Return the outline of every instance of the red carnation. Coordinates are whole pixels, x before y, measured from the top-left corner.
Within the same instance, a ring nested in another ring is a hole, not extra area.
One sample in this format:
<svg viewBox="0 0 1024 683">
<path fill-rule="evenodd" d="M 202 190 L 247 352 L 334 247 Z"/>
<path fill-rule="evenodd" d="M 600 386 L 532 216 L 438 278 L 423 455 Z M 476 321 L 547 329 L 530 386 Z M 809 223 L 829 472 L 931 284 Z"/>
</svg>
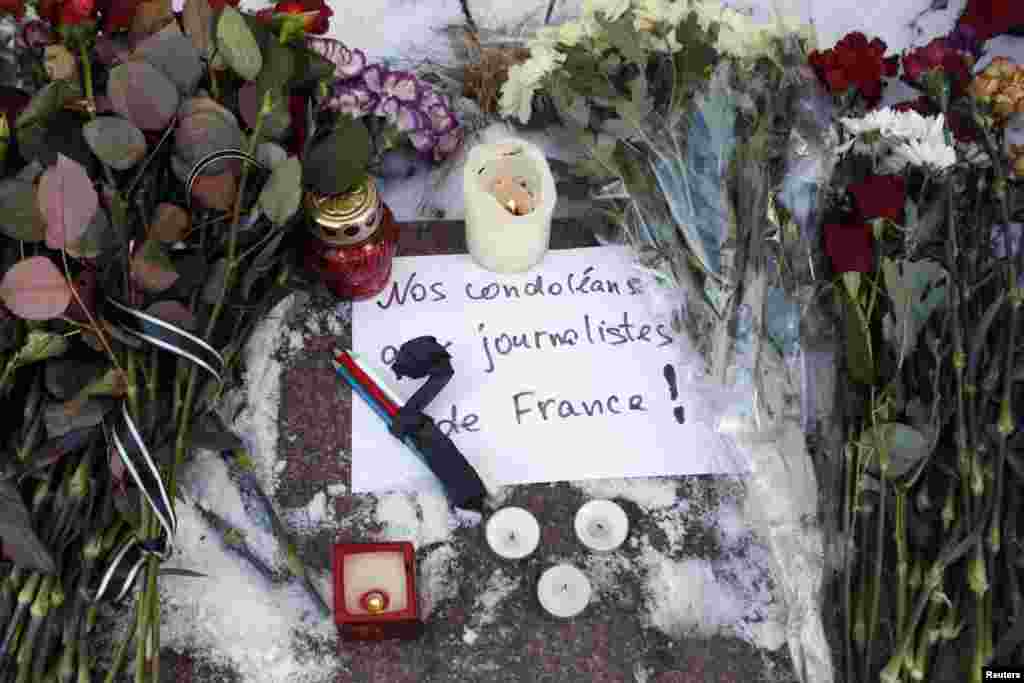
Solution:
<svg viewBox="0 0 1024 683">
<path fill-rule="evenodd" d="M 22 18 L 25 12 L 25 0 L 0 0 L 0 15 L 14 15 L 18 20 Z"/>
<path fill-rule="evenodd" d="M 850 184 L 847 189 L 853 196 L 862 219 L 867 220 L 878 218 L 886 218 L 896 223 L 901 223 L 903 215 L 906 192 L 905 179 L 898 175 L 872 175 L 862 182 Z"/>
<path fill-rule="evenodd" d="M 854 224 L 828 224 L 824 225 L 825 250 L 832 263 L 833 269 L 836 273 L 853 272 L 870 273 L 873 268 L 873 253 L 871 229 L 865 222 Z"/>
<path fill-rule="evenodd" d="M 979 41 L 985 41 L 994 36 L 1004 34 L 1015 28 L 1024 26 L 1024 4 L 1019 0 L 968 0 L 967 6 L 957 25 L 968 27 L 974 30 Z"/>
<path fill-rule="evenodd" d="M 819 77 L 833 94 L 842 94 L 851 86 L 856 87 L 869 106 L 874 106 L 881 98 L 883 76 L 893 77 L 898 73 L 898 57 L 885 58 L 886 45 L 879 37 L 869 41 L 862 32 L 852 32 L 843 37 L 834 47 L 823 52 L 815 51 L 810 54 L 809 60 Z"/>
<path fill-rule="evenodd" d="M 929 71 L 940 70 L 950 78 L 950 83 L 955 92 L 960 93 L 972 77 L 971 69 L 974 60 L 972 55 L 960 51 L 951 47 L 946 39 L 940 37 L 932 40 L 925 46 L 910 51 L 903 58 L 904 76 L 911 81 L 921 82 Z"/>
</svg>

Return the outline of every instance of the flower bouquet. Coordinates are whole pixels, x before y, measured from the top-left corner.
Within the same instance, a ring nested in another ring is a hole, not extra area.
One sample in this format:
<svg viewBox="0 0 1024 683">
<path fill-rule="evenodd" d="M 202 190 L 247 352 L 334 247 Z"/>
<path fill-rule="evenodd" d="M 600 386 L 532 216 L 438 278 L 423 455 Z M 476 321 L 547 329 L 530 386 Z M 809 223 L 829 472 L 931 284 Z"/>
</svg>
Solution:
<svg viewBox="0 0 1024 683">
<path fill-rule="evenodd" d="M 832 662 L 821 624 L 817 589 L 823 577 L 816 486 L 804 444 L 803 428 L 817 411 L 808 405 L 801 329 L 819 325 L 825 335 L 831 327 L 816 298 L 815 256 L 801 227 L 815 229 L 818 188 L 827 181 L 830 166 L 822 160 L 830 144 L 828 100 L 806 60 L 814 35 L 803 25 L 782 17 L 766 25 L 716 2 L 648 0 L 588 2 L 581 20 L 543 30 L 529 45 L 530 59 L 510 68 L 501 101 L 505 115 L 529 122 L 539 95 L 550 99 L 564 125 L 574 131 L 589 157 L 575 170 L 590 185 L 595 204 L 615 228 L 602 238 L 629 245 L 656 305 L 681 335 L 687 390 L 700 394 L 686 418 L 705 423 L 727 437 L 724 446 L 753 474 L 744 480 L 755 504 L 774 507 L 762 516 L 780 588 L 790 606 L 791 653 L 804 680 L 830 680 Z M 732 472 L 737 463 L 722 464 Z"/>
<path fill-rule="evenodd" d="M 1020 219 L 1024 205 L 1020 137 L 1024 124 L 1024 67 L 998 57 L 975 74 L 979 47 L 970 25 L 963 23 L 949 35 L 887 59 L 884 44 L 852 33 L 832 49 L 811 55 L 811 62 L 835 99 L 838 132 L 834 174 L 821 206 L 832 296 L 845 333 L 839 398 L 845 432 L 833 458 L 840 473 L 832 495 L 842 502 L 839 543 L 846 549 L 833 593 L 841 615 L 839 651 L 845 680 L 982 680 L 982 667 L 1019 662 L 1021 613 L 1020 570 L 1024 549 L 1019 535 L 1024 464 L 1019 455 L 1020 374 L 1019 345 L 1022 259 Z M 902 77 L 921 96 L 893 107 L 878 108 L 882 75 Z"/>
<path fill-rule="evenodd" d="M 302 238 L 300 205 L 306 192 L 331 195 L 344 192 L 366 176 L 379 143 L 346 98 L 360 78 L 372 91 L 376 112 L 433 161 L 452 152 L 461 138 L 446 103 L 419 82 L 376 68 L 372 86 L 360 52 L 322 38 L 332 11 L 320 0 L 286 1 L 258 14 L 245 14 L 223 0 L 188 0 L 177 15 L 161 0 L 42 0 L 28 9 L 18 1 L 1 6 L 18 21 L 14 59 L 21 69 L 0 91 L 0 396 L 11 410 L 0 431 L 4 445 L 0 463 L 0 681 L 91 680 L 101 664 L 93 644 L 98 607 L 136 595 L 131 627 L 113 654 L 106 680 L 116 679 L 134 639 L 137 682 L 159 676 L 160 632 L 158 585 L 161 561 L 173 553 L 178 472 L 193 446 L 235 453 L 243 444 L 219 424 L 210 409 L 237 373 L 242 350 L 259 319 L 292 290 L 309 285 L 291 247 Z M 290 570 L 312 586 L 289 543 Z"/>
</svg>

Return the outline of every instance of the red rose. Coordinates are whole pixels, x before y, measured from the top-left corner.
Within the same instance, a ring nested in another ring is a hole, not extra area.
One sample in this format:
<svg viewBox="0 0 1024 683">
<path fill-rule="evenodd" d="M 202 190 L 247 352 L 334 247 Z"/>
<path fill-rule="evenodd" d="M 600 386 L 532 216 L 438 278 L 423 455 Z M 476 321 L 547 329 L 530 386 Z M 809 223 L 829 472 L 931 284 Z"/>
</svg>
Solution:
<svg viewBox="0 0 1024 683">
<path fill-rule="evenodd" d="M 823 52 L 815 51 L 809 55 L 809 60 L 820 78 L 833 94 L 841 94 L 851 87 L 856 87 L 861 95 L 870 106 L 877 104 L 881 97 L 883 76 L 894 77 L 898 70 L 898 57 L 885 58 L 886 44 L 878 38 L 869 41 L 863 33 L 853 32 L 843 37 L 834 47 Z"/>
<path fill-rule="evenodd" d="M 320 35 L 328 31 L 330 18 L 334 14 L 324 0 L 286 0 L 275 4 L 273 14 L 301 15 L 303 19 L 303 27 L 306 33 Z"/>
<path fill-rule="evenodd" d="M 1017 27 L 1024 26 L 1024 4 L 1019 0 L 968 0 L 967 6 L 957 25 L 968 27 L 974 30 L 978 40 L 985 41 L 994 36 L 1004 34 Z"/>
<path fill-rule="evenodd" d="M 862 219 L 867 220 L 878 218 L 887 218 L 896 223 L 902 222 L 906 194 L 905 179 L 901 176 L 897 175 L 874 175 L 861 182 L 849 185 L 847 189 L 853 196 Z"/>
<path fill-rule="evenodd" d="M 25 0 L 0 0 L 0 15 L 14 15 L 18 20 L 22 18 L 25 12 Z"/>
<path fill-rule="evenodd" d="M 869 226 L 863 222 L 855 224 L 828 224 L 824 225 L 825 250 L 833 265 L 833 269 L 836 273 L 853 272 L 870 273 L 873 268 L 873 252 L 871 231 Z"/>
<path fill-rule="evenodd" d="M 69 26 L 81 24 L 91 19 L 95 12 L 95 0 L 65 0 L 61 7 L 60 16 L 60 24 Z"/>
<path fill-rule="evenodd" d="M 104 30 L 109 33 L 130 29 L 139 6 L 145 0 L 110 0 L 107 4 L 101 7 L 102 11 Z"/>
</svg>

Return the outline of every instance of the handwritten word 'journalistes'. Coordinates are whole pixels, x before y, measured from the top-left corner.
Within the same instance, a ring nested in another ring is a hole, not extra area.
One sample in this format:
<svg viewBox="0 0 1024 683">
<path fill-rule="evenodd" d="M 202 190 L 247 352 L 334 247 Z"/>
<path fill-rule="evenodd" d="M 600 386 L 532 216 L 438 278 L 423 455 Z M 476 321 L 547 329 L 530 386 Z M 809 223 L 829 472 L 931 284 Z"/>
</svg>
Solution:
<svg viewBox="0 0 1024 683">
<path fill-rule="evenodd" d="M 496 356 L 506 356 L 517 350 L 540 351 L 576 346 L 605 344 L 615 346 L 633 343 L 654 343 L 658 348 L 671 344 L 674 340 L 667 325 L 663 323 L 653 324 L 640 324 L 630 321 L 629 312 L 624 312 L 621 321 L 610 325 L 605 319 L 596 320 L 585 314 L 580 327 L 567 327 L 560 330 L 534 330 L 527 332 L 492 334 L 485 333 L 485 323 L 478 324 L 481 345 L 487 361 L 486 373 L 494 373 Z"/>
<path fill-rule="evenodd" d="M 499 283 L 495 281 L 484 284 L 467 283 L 462 290 L 467 300 L 474 301 L 491 301 L 546 296 L 605 294 L 621 296 L 636 296 L 643 293 L 642 282 L 637 278 L 630 278 L 624 282 L 594 277 L 595 268 L 591 265 L 581 273 L 570 273 L 563 278 L 551 279 L 539 274 L 521 285 Z M 394 305 L 403 306 L 409 303 L 448 301 L 449 295 L 444 282 L 423 283 L 418 281 L 418 273 L 413 272 L 400 283 L 396 281 L 384 297 L 376 301 L 378 307 L 385 310 Z"/>
</svg>

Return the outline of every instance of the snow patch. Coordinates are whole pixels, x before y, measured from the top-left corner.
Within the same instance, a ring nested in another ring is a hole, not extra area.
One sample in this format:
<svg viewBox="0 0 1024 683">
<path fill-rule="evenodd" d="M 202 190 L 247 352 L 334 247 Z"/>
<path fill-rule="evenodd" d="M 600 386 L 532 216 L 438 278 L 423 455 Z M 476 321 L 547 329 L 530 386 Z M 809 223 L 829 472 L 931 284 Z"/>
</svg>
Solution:
<svg viewBox="0 0 1024 683">
<path fill-rule="evenodd" d="M 669 479 L 649 478 L 651 479 L 603 479 L 572 482 L 573 486 L 579 489 L 592 498 L 609 499 L 619 498 L 631 501 L 647 510 L 657 510 L 671 507 L 677 503 L 677 484 L 675 480 Z"/>
<path fill-rule="evenodd" d="M 425 621 L 437 605 L 456 596 L 458 591 L 458 582 L 453 574 L 457 569 L 457 553 L 451 545 L 447 544 L 436 547 L 419 563 L 419 572 L 417 588 L 419 594 L 421 616 Z"/>
<path fill-rule="evenodd" d="M 209 578 L 198 579 L 171 577 L 160 581 L 163 610 L 161 634 L 164 646 L 196 653 L 200 657 L 236 670 L 247 683 L 278 683 L 283 680 L 301 683 L 323 683 L 334 680 L 336 663 L 334 659 L 336 632 L 332 619 L 321 616 L 300 583 L 271 584 L 243 560 L 228 551 L 191 502 L 177 504 L 179 524 L 175 542 L 178 551 L 166 566 L 201 572 Z M 324 643 L 324 647 L 309 648 L 309 640 Z"/>
</svg>

